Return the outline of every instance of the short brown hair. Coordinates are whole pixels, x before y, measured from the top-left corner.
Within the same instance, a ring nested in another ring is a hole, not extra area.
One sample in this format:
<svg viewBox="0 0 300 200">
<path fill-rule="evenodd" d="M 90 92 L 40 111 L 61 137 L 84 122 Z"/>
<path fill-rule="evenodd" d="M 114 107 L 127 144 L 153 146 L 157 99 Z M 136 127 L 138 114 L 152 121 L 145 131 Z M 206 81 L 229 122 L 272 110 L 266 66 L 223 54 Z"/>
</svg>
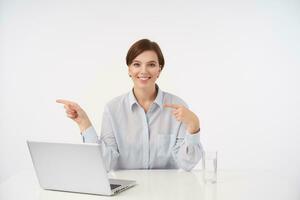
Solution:
<svg viewBox="0 0 300 200">
<path fill-rule="evenodd" d="M 148 39 L 141 39 L 133 44 L 128 51 L 126 58 L 126 62 L 127 66 L 131 65 L 133 61 L 137 56 L 145 51 L 146 51 L 150 50 L 155 52 L 157 55 L 160 67 L 161 67 L 161 71 L 163 68 L 165 63 L 163 54 L 159 46 L 156 42 L 151 41 Z"/>
</svg>

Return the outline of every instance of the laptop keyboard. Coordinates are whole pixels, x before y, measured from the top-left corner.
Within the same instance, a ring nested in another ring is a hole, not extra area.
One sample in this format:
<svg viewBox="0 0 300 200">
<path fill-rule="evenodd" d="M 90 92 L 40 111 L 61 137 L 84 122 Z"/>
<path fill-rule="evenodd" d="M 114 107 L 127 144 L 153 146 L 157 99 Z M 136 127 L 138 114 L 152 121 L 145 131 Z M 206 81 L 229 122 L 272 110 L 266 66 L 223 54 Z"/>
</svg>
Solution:
<svg viewBox="0 0 300 200">
<path fill-rule="evenodd" d="M 111 190 L 112 190 L 122 185 L 114 184 L 110 184 Z"/>
</svg>

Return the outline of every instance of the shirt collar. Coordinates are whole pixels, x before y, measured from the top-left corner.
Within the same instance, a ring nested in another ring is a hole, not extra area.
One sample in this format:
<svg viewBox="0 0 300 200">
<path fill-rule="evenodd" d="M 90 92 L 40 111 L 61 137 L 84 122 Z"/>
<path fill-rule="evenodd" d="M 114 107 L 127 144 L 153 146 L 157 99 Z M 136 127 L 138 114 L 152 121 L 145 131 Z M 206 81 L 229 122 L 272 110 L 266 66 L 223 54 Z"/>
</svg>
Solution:
<svg viewBox="0 0 300 200">
<path fill-rule="evenodd" d="M 156 87 L 158 90 L 157 95 L 154 101 L 154 103 L 156 103 L 161 109 L 163 106 L 163 92 L 158 86 L 157 84 Z"/>
<path fill-rule="evenodd" d="M 153 103 L 156 103 L 161 109 L 163 106 L 163 91 L 159 88 L 157 84 L 156 85 L 156 89 L 158 90 L 157 95 Z M 128 96 L 129 94 L 129 104 L 131 111 L 133 111 L 133 107 L 134 105 L 138 105 L 138 103 L 134 95 L 133 90 L 133 89 L 129 92 Z"/>
<path fill-rule="evenodd" d="M 138 104 L 138 103 L 134 95 L 133 90 L 133 88 L 129 93 L 129 104 L 131 111 L 133 110 L 133 106 Z"/>
</svg>

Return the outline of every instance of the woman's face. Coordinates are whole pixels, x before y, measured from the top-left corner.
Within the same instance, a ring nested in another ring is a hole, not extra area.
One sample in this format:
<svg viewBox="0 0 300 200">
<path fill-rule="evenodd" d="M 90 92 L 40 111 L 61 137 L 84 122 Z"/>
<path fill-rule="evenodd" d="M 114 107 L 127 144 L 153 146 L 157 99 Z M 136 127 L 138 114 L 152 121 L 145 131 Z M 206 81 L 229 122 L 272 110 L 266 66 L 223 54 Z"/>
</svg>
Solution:
<svg viewBox="0 0 300 200">
<path fill-rule="evenodd" d="M 144 51 L 136 57 L 128 68 L 128 72 L 132 79 L 135 87 L 142 89 L 155 87 L 155 83 L 160 74 L 161 68 L 159 64 L 157 54 L 153 51 Z"/>
</svg>

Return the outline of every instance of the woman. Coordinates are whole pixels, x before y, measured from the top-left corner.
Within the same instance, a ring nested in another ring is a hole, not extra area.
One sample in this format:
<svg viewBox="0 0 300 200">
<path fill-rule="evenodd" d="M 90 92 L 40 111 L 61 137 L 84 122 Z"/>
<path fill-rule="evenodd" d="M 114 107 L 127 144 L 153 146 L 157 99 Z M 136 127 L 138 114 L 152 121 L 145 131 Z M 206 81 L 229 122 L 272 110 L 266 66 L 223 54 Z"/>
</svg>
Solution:
<svg viewBox="0 0 300 200">
<path fill-rule="evenodd" d="M 108 103 L 104 109 L 100 139 L 98 139 L 96 132 L 84 110 L 77 104 L 73 102 L 65 100 L 57 100 L 57 102 L 63 104 L 66 110 L 67 116 L 76 122 L 80 129 L 84 142 L 93 143 L 100 143 L 102 147 L 102 152 L 107 170 L 118 169 L 159 169 L 157 168 L 172 169 L 180 168 L 189 171 L 200 161 L 202 149 L 200 141 L 200 126 L 198 117 L 191 111 L 187 107 L 186 103 L 178 97 L 169 93 L 163 91 L 156 85 L 156 81 L 159 77 L 164 65 L 164 58 L 159 46 L 154 42 L 147 39 L 142 39 L 133 44 L 130 48 L 127 54 L 126 61 L 128 68 L 128 73 L 132 80 L 134 85 L 132 90 L 128 93 L 115 98 Z"/>
</svg>

